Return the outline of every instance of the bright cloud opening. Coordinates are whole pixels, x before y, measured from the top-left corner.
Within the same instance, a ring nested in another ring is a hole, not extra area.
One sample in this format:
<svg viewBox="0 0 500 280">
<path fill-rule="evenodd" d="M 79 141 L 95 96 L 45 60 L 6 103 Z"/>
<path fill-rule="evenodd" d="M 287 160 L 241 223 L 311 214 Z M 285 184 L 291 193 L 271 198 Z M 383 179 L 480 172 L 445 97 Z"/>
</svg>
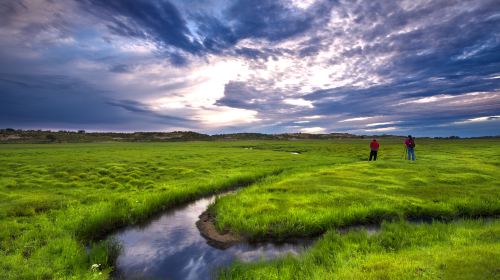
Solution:
<svg viewBox="0 0 500 280">
<path fill-rule="evenodd" d="M 320 119 L 323 117 L 319 115 L 314 115 L 312 116 L 304 116 L 303 119 L 314 119 L 312 120 L 316 119 Z"/>
<path fill-rule="evenodd" d="M 340 121 L 338 121 L 342 123 L 343 122 L 351 122 L 362 121 L 374 118 L 376 117 L 355 117 L 357 118 L 353 118 L 345 119 Z"/>
<path fill-rule="evenodd" d="M 298 99 L 292 99 L 288 98 L 290 99 L 285 99 L 284 98 L 283 103 L 295 106 L 298 106 L 310 108 L 314 108 L 314 107 L 311 101 L 305 100 L 300 98 Z"/>
<path fill-rule="evenodd" d="M 365 131 L 370 132 L 382 132 L 393 131 L 399 129 L 396 127 L 385 127 L 383 128 L 367 129 L 365 129 Z"/>
<path fill-rule="evenodd" d="M 454 124 L 464 124 L 471 123 L 484 122 L 489 121 L 500 120 L 500 115 L 496 116 L 488 116 L 473 118 L 462 121 L 454 122 Z"/>
<path fill-rule="evenodd" d="M 197 118 L 202 121 L 205 125 L 210 126 L 222 126 L 242 124 L 246 124 L 256 122 L 261 120 L 257 116 L 257 112 L 251 110 L 239 109 L 227 107 L 213 107 L 213 108 L 201 110 L 197 113 Z"/>
<path fill-rule="evenodd" d="M 391 121 L 390 122 L 386 122 L 372 123 L 364 125 L 367 127 L 373 127 L 377 126 L 390 125 L 398 123 L 397 121 Z"/>
<path fill-rule="evenodd" d="M 318 133 L 323 133 L 325 132 L 325 128 L 319 127 L 309 127 L 307 128 L 302 128 L 299 130 L 303 133 L 309 133 L 313 134 Z"/>
</svg>

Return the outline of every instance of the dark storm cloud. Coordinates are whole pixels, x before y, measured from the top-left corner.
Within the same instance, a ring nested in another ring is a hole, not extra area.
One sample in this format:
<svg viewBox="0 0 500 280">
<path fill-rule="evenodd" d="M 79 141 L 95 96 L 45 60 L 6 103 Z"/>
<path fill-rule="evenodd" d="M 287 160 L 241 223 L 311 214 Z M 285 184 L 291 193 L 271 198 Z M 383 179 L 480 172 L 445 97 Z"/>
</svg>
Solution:
<svg viewBox="0 0 500 280">
<path fill-rule="evenodd" d="M 339 129 L 360 132 L 364 129 L 406 128 L 416 132 L 420 129 L 450 125 L 455 129 L 477 125 L 473 133 L 500 134 L 497 117 L 500 113 L 500 3 L 496 0 L 464 1 L 340 1 L 318 0 L 308 6 L 294 6 L 291 1 L 209 0 L 124 0 L 26 1 L 4 1 L 0 3 L 0 100 L 5 108 L 0 114 L 3 125 L 56 123 L 81 124 L 133 124 L 154 126 L 200 127 L 199 112 L 186 105 L 184 113 L 178 114 L 153 108 L 146 104 L 161 104 L 155 108 L 174 108 L 188 101 L 175 99 L 172 106 L 168 107 L 168 98 L 175 97 L 180 99 L 193 88 L 193 84 L 202 83 L 207 76 L 189 75 L 207 64 L 224 60 L 236 60 L 244 62 L 250 74 L 241 79 L 225 82 L 224 95 L 210 105 L 255 111 L 261 121 L 256 123 L 228 125 L 225 130 L 282 131 L 321 126 L 327 131 Z M 211 74 L 218 79 L 229 74 L 219 70 Z M 365 121 L 341 121 L 361 117 L 373 117 Z M 306 116 L 322 116 L 307 120 Z"/>
<path fill-rule="evenodd" d="M 176 7 L 168 1 L 123 0 L 111 0 L 107 1 L 93 0 L 80 0 L 84 7 L 97 15 L 102 21 L 107 23 L 107 27 L 116 34 L 127 37 L 135 37 L 155 40 L 159 44 L 164 44 L 174 46 L 190 53 L 195 53 L 199 52 L 202 46 L 196 41 L 191 38 L 192 34 L 187 26 L 187 23 Z"/>
<path fill-rule="evenodd" d="M 14 17 L 22 10 L 24 10 L 28 8 L 21 2 L 23 1 L 4 1 L 0 3 L 0 25 L 5 26 L 7 26 Z"/>
<path fill-rule="evenodd" d="M 110 71 L 116 73 L 130 73 L 131 71 L 131 67 L 129 65 L 123 64 L 116 64 L 118 65 L 114 65 L 109 68 Z"/>
<path fill-rule="evenodd" d="M 3 30 L 5 35 L 0 42 L 2 46 L 7 43 L 32 46 L 36 43 L 41 43 L 45 45 L 51 45 L 55 41 L 67 38 L 71 33 L 68 22 L 64 19 L 64 10 L 60 8 L 65 5 L 56 6 L 49 14 L 47 11 L 41 11 L 40 6 L 50 6 L 53 1 L 47 0 L 42 0 L 30 6 L 33 2 L 28 0 L 19 0 L 17 1 L 2 1 L 0 4 L 0 25 Z"/>
<path fill-rule="evenodd" d="M 378 70 L 379 74 L 387 76 L 402 82 L 406 80 L 419 81 L 434 77 L 441 77 L 454 82 L 458 82 L 467 77 L 473 76 L 477 78 L 499 71 L 500 67 L 500 35 L 499 31 L 500 17 L 492 18 L 500 7 L 497 1 L 480 1 L 482 5 L 476 5 L 471 1 L 463 1 L 462 10 L 455 11 L 453 5 L 461 2 L 448 1 L 437 1 L 411 11 L 403 11 L 388 3 L 388 11 L 381 6 L 371 7 L 360 16 L 364 20 L 373 21 L 377 15 L 391 14 L 373 27 L 362 33 L 366 41 L 379 41 L 371 45 L 363 52 L 374 53 L 378 55 L 391 52 L 397 53 L 390 63 Z M 401 34 L 389 35 L 394 29 L 404 27 L 412 28 L 412 23 L 423 19 L 432 23 Z M 467 7 L 468 3 L 474 7 Z"/>
<path fill-rule="evenodd" d="M 98 123 L 106 127 L 113 127 L 111 125 L 137 121 L 137 119 L 152 121 L 163 124 L 191 126 L 190 121 L 183 118 L 155 113 L 146 106 L 138 102 L 123 100 L 109 100 L 104 92 L 97 90 L 85 82 L 66 76 L 41 75 L 35 76 L 2 74 L 0 76 L 0 102 L 2 106 L 0 113 L 0 125 L 7 126 L 11 124 L 16 124 L 26 128 L 32 125 L 49 125 L 53 124 L 80 125 L 93 125 Z"/>
<path fill-rule="evenodd" d="M 268 92 L 263 92 L 249 86 L 244 83 L 238 82 L 231 82 L 225 85 L 225 96 L 217 101 L 216 105 L 226 106 L 236 108 L 256 110 L 263 112 L 272 111 L 272 110 L 282 106 L 281 103 L 283 96 L 276 94 L 271 94 Z"/>
<path fill-rule="evenodd" d="M 231 1 L 229 6 L 221 6 L 221 18 L 199 12 L 182 15 L 177 7 L 169 1 L 157 1 L 135 0 L 117 1 L 79 0 L 83 7 L 105 22 L 107 27 L 115 34 L 126 37 L 148 38 L 163 46 L 173 46 L 191 54 L 214 53 L 219 53 L 232 47 L 240 40 L 248 38 L 261 38 L 273 41 L 278 41 L 302 34 L 314 27 L 327 21 L 330 10 L 336 1 L 321 1 L 304 11 L 295 9 L 282 2 L 270 0 L 252 1 L 245 0 Z M 257 57 L 258 50 L 240 49 L 235 53 Z M 190 19 L 196 31 L 190 29 L 187 23 Z"/>
<path fill-rule="evenodd" d="M 317 25 L 324 23 L 328 18 L 329 12 L 333 4 L 337 1 L 318 1 L 318 3 L 305 11 L 299 10 L 288 5 L 283 2 L 268 0 L 255 2 L 250 0 L 238 0 L 228 9 L 227 14 L 228 18 L 236 22 L 233 24 L 234 32 L 238 38 L 264 38 L 273 41 L 281 40 L 302 34 L 306 32 Z"/>
<path fill-rule="evenodd" d="M 365 73 L 355 70 L 371 68 L 371 60 L 384 55 L 392 56 L 389 62 L 373 69 L 371 72 L 392 82 L 362 88 L 351 86 L 318 90 L 302 97 L 314 103 L 314 114 L 320 115 L 343 114 L 344 118 L 364 116 L 391 116 L 395 119 L 404 120 L 405 126 L 418 127 L 440 123 L 450 123 L 456 120 L 491 115 L 498 115 L 500 111 L 500 100 L 494 98 L 487 104 L 468 104 L 464 99 L 464 106 L 454 104 L 448 109 L 438 106 L 437 102 L 430 102 L 420 106 L 414 103 L 397 106 L 410 98 L 429 97 L 443 95 L 459 95 L 475 92 L 484 92 L 493 94 L 500 89 L 500 78 L 490 78 L 500 74 L 500 21 L 498 1 L 434 1 L 411 10 L 404 10 L 396 2 L 386 1 L 367 1 L 359 3 L 346 3 L 338 8 L 338 14 L 346 18 L 354 17 L 352 26 L 341 26 L 341 30 L 320 31 L 298 45 L 298 56 L 303 57 L 314 55 L 328 45 L 339 39 L 348 47 L 343 47 L 341 60 L 331 58 L 332 65 L 347 60 L 352 67 L 351 78 L 357 80 L 363 79 Z M 226 95 L 219 102 L 230 106 L 258 110 L 265 116 L 267 110 L 264 106 L 273 102 L 265 97 L 260 97 L 260 103 L 249 102 L 253 97 L 244 88 L 226 87 Z M 356 46 L 358 40 L 364 41 L 364 46 Z M 301 115 L 286 114 L 295 118 Z M 336 36 L 327 37 L 328 33 Z"/>
<path fill-rule="evenodd" d="M 155 112 L 148 106 L 140 102 L 132 100 L 113 100 L 107 102 L 107 104 L 121 108 L 133 113 L 139 113 L 153 117 L 157 119 L 161 123 L 174 124 L 188 126 L 193 126 L 189 123 L 193 121 L 184 118 L 161 114 Z"/>
<path fill-rule="evenodd" d="M 0 80 L 0 100 L 3 108 L 0 113 L 1 119 L 3 124 L 14 123 L 18 124 L 33 123 L 55 123 L 59 122 L 83 124 L 84 123 L 107 122 L 115 122 L 120 120 L 121 116 L 111 107 L 104 104 L 101 94 L 95 94 L 95 90 L 85 83 L 66 76 L 58 76 L 40 75 L 36 76 L 18 75 L 13 75 L 2 73 Z"/>
<path fill-rule="evenodd" d="M 217 18 L 209 15 L 204 15 L 197 14 L 194 18 L 197 24 L 198 32 L 201 38 L 202 44 L 207 51 L 218 53 L 236 44 L 238 39 L 231 28 L 227 25 Z"/>
</svg>

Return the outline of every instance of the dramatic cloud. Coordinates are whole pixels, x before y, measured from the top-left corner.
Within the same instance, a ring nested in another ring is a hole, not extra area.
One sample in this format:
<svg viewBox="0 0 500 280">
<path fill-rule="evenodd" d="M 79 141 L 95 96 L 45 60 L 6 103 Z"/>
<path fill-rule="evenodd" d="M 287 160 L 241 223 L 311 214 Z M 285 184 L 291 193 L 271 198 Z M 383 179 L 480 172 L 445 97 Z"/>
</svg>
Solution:
<svg viewBox="0 0 500 280">
<path fill-rule="evenodd" d="M 86 0 L 51 1 L 47 0 L 21 0 L 0 2 L 0 97 L 3 109 L 0 113 L 0 126 L 6 127 L 129 131 L 186 129 L 209 133 L 246 132 L 280 133 L 285 132 L 321 133 L 344 132 L 367 134 L 461 135 L 467 136 L 500 134 L 500 6 L 496 0 L 462 1 L 430 1 L 264 0 L 260 1 L 240 0 L 112 0 L 108 1 Z"/>
</svg>

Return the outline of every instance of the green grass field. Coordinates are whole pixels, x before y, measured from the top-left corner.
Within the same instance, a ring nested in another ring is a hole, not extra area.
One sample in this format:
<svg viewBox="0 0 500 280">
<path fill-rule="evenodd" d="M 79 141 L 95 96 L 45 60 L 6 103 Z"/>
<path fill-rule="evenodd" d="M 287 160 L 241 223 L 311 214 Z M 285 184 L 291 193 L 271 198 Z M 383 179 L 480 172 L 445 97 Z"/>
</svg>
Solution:
<svg viewBox="0 0 500 280">
<path fill-rule="evenodd" d="M 500 277 L 500 223 L 496 219 L 485 221 L 481 217 L 500 216 L 500 140 L 422 140 L 417 142 L 417 162 L 403 161 L 403 146 L 399 140 L 383 140 L 378 162 L 366 162 L 369 152 L 367 140 L 310 141 L 245 141 L 223 142 L 58 144 L 37 145 L 21 144 L 0 146 L 0 274 L 7 279 L 50 279 L 54 278 L 107 279 L 117 252 L 116 244 L 95 241 L 118 227 L 140 222 L 165 209 L 202 196 L 239 185 L 251 184 L 236 195 L 221 198 L 211 208 L 216 218 L 217 226 L 254 239 L 325 235 L 302 256 L 255 264 L 236 264 L 220 273 L 223 279 L 405 279 L 494 279 Z M 336 227 L 384 222 L 380 234 L 368 236 L 365 232 L 337 233 Z M 440 223 L 406 224 L 406 220 L 437 219 Z M 103 264 L 99 269 L 91 268 L 96 263 Z"/>
</svg>

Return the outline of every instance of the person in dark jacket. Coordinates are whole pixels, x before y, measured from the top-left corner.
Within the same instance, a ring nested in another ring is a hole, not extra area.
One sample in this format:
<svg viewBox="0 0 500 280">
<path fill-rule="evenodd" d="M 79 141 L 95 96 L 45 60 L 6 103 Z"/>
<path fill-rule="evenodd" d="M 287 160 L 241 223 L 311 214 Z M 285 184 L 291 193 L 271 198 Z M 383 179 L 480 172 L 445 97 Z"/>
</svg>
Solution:
<svg viewBox="0 0 500 280">
<path fill-rule="evenodd" d="M 373 139 L 371 143 L 370 144 L 370 154 L 369 161 L 373 160 L 372 159 L 372 157 L 375 162 L 377 158 L 377 156 L 378 150 L 380 146 L 376 139 Z"/>
<path fill-rule="evenodd" d="M 407 152 L 407 159 L 410 160 L 415 161 L 416 159 L 414 151 L 415 146 L 415 142 L 414 138 L 410 135 L 409 134 L 405 141 L 405 144 Z"/>
</svg>

